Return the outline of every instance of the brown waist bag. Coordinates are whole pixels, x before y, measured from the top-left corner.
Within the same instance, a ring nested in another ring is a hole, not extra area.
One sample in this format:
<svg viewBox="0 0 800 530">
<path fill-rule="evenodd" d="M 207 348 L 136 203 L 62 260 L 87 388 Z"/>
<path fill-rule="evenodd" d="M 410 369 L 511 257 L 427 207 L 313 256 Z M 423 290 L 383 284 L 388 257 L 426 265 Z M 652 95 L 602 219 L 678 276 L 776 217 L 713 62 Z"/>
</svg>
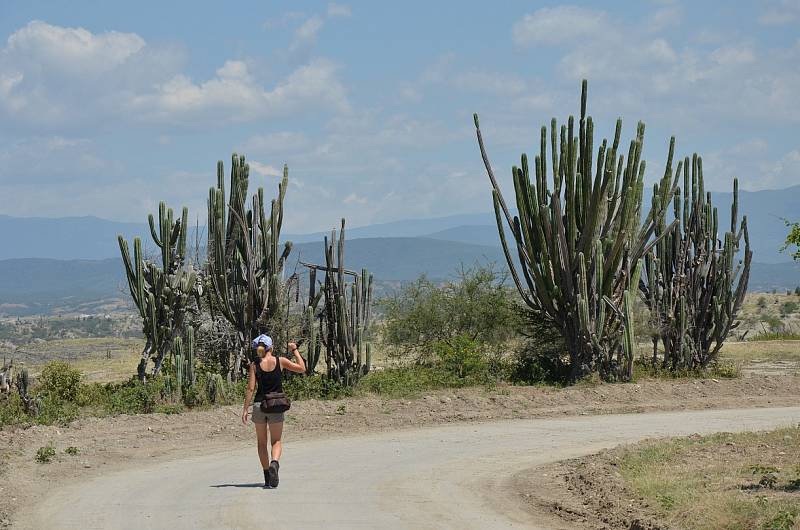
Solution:
<svg viewBox="0 0 800 530">
<path fill-rule="evenodd" d="M 284 392 L 273 392 L 271 393 L 267 393 L 262 401 L 261 400 L 260 407 L 261 411 L 265 413 L 282 413 L 288 411 L 291 406 L 291 402 Z"/>
</svg>

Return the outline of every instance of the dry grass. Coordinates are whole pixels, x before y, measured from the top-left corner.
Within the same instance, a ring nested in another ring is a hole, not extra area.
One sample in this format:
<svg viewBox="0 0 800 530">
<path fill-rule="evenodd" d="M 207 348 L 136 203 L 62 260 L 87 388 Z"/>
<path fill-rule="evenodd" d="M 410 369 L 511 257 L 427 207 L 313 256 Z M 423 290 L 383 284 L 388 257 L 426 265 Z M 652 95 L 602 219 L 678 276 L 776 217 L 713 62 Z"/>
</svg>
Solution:
<svg viewBox="0 0 800 530">
<path fill-rule="evenodd" d="M 63 360 L 68 362 L 83 373 L 85 381 L 94 382 L 109 382 L 126 380 L 136 373 L 136 369 L 140 354 L 144 344 L 143 339 L 115 338 L 83 338 L 75 339 L 51 340 L 41 346 L 36 359 L 28 364 L 35 376 L 49 360 Z"/>
<path fill-rule="evenodd" d="M 800 426 L 761 433 L 724 434 L 651 442 L 625 450 L 619 462 L 619 470 L 628 487 L 649 501 L 671 527 L 694 529 L 800 529 Z"/>
<path fill-rule="evenodd" d="M 738 315 L 742 323 L 737 331 L 739 337 L 746 331 L 748 332 L 746 338 L 750 340 L 758 337 L 758 335 L 773 332 L 775 324 L 779 323 L 786 329 L 781 331 L 800 332 L 800 296 L 793 293 L 779 292 L 781 293 L 748 293 Z M 797 306 L 796 311 L 785 312 L 786 308 L 793 304 Z"/>
</svg>

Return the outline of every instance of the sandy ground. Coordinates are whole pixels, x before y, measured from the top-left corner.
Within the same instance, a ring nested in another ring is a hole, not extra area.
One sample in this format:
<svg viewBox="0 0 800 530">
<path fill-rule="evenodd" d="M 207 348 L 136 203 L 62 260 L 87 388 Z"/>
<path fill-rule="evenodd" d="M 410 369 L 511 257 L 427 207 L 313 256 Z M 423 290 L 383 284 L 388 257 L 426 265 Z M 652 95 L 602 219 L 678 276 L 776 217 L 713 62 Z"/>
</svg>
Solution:
<svg viewBox="0 0 800 530">
<path fill-rule="evenodd" d="M 734 380 L 648 381 L 644 383 L 556 389 L 502 387 L 491 391 L 472 389 L 439 392 L 414 400 L 387 400 L 374 397 L 327 402 L 311 401 L 295 403 L 286 423 L 286 488 L 278 491 L 335 509 L 338 503 L 327 499 L 341 490 L 349 493 L 348 479 L 377 465 L 386 482 L 368 484 L 362 502 L 383 506 L 381 513 L 398 513 L 391 505 L 411 506 L 415 497 L 394 499 L 390 493 L 396 486 L 407 495 L 420 491 L 420 512 L 430 509 L 430 495 L 459 495 L 429 471 L 401 463 L 399 468 L 382 468 L 390 454 L 383 444 L 406 457 L 422 450 L 428 457 L 425 469 L 454 457 L 479 462 L 488 457 L 487 470 L 497 469 L 497 459 L 508 458 L 513 467 L 490 476 L 480 471 L 481 483 L 472 485 L 481 490 L 503 478 L 552 456 L 566 458 L 611 445 L 660 433 L 658 416 L 649 424 L 619 417 L 630 424 L 618 439 L 612 425 L 590 445 L 559 435 L 560 431 L 594 433 L 602 423 L 582 423 L 591 415 L 653 411 L 784 407 L 800 404 L 800 376 L 751 377 Z M 198 523 L 197 528 L 219 516 L 216 527 L 240 528 L 235 516 L 243 499 L 270 492 L 248 487 L 221 487 L 225 484 L 248 485 L 260 480 L 251 426 L 242 427 L 237 406 L 169 416 L 160 414 L 82 419 L 65 428 L 41 427 L 0 432 L 0 449 L 4 462 L 0 476 L 0 520 L 21 528 L 35 528 L 44 521 L 50 529 L 60 527 L 48 517 L 64 517 L 62 527 L 72 527 L 53 499 L 85 509 L 81 521 L 93 514 L 100 518 L 113 506 L 130 504 L 142 510 L 146 499 L 156 508 Z M 746 414 L 735 412 L 723 417 L 729 428 L 741 426 L 744 417 L 786 422 L 792 418 L 763 410 Z M 550 428 L 555 441 L 547 447 L 526 445 L 526 428 Z M 704 420 L 686 424 L 679 416 L 662 434 L 704 432 Z M 183 498 L 211 504 L 202 521 L 180 507 Z M 34 459 L 37 448 L 52 443 L 59 454 L 51 464 L 37 464 Z M 512 423 L 498 420 L 564 417 L 567 424 Z M 501 502 L 515 507 L 522 521 L 531 521 L 516 497 L 504 493 Z M 166 515 L 159 511 L 157 520 L 138 520 L 142 528 L 163 528 Z M 107 488 L 122 496 L 115 504 L 101 494 Z M 415 474 L 408 483 L 391 479 L 410 470 Z M 164 488 L 178 496 L 160 503 Z M 510 437 L 505 450 L 493 445 L 502 443 L 507 429 Z M 71 445 L 80 451 L 75 457 L 63 453 Z M 381 523 L 398 525 L 399 519 L 380 519 Z M 95 497 L 104 500 L 102 505 L 89 505 Z M 428 440 L 421 446 L 411 443 L 418 438 Z M 350 504 L 352 523 L 358 511 Z M 161 492 L 157 497 L 148 496 L 149 490 Z M 472 467 L 458 472 L 471 476 Z M 290 482 L 304 476 L 303 485 Z M 215 484 L 205 484 L 213 475 Z"/>
</svg>

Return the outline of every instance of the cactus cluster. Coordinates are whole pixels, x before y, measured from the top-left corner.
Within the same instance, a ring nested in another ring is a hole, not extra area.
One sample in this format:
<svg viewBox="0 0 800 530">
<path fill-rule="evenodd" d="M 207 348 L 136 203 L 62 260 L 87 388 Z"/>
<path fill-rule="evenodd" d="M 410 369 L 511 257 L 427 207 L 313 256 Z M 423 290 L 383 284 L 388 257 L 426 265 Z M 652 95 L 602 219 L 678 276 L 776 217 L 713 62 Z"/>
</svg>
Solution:
<svg viewBox="0 0 800 530">
<path fill-rule="evenodd" d="M 0 394 L 5 394 L 10 393 L 12 389 L 12 385 L 14 381 L 14 369 L 13 358 L 9 363 L 4 359 L 2 367 L 0 367 Z"/>
<path fill-rule="evenodd" d="M 710 193 L 704 190 L 702 158 L 695 154 L 690 161 L 688 157 L 678 163 L 676 174 L 683 175 L 683 191 L 677 190 L 672 198 L 675 221 L 679 226 L 658 242 L 646 257 L 643 278 L 640 285 L 644 300 L 650 311 L 655 330 L 653 342 L 653 365 L 658 363 L 657 353 L 659 339 L 663 346 L 662 367 L 673 370 L 703 368 L 713 361 L 730 331 L 737 325 L 735 319 L 746 292 L 752 257 L 749 240 L 746 215 L 739 223 L 738 210 L 738 181 L 734 180 L 730 224 L 721 241 L 718 236 L 719 223 L 717 208 L 713 207 Z M 666 231 L 663 219 L 656 229 L 656 235 Z M 654 208 L 661 199 L 657 194 L 654 198 Z"/>
<path fill-rule="evenodd" d="M 345 269 L 345 220 L 342 218 L 340 231 L 337 238 L 336 230 L 332 230 L 331 238 L 325 237 L 325 266 L 302 263 L 310 272 L 309 304 L 306 315 L 309 332 L 308 361 L 308 373 L 313 373 L 324 346 L 328 377 L 346 385 L 351 385 L 371 370 L 372 352 L 370 332 L 373 277 L 366 268 L 359 273 Z M 317 292 L 317 271 L 324 273 L 324 281 Z"/>
<path fill-rule="evenodd" d="M 620 148 L 622 122 L 618 119 L 612 143 L 603 139 L 595 153 L 593 120 L 586 115 L 587 85 L 583 81 L 580 119 L 577 126 L 573 117 L 559 128 L 555 119 L 551 121 L 549 135 L 546 125 L 541 128 L 539 152 L 531 169 L 526 155 L 522 154 L 520 166 L 512 169 L 518 215 L 513 216 L 504 199 L 488 158 L 476 114 L 474 120 L 479 147 L 493 190 L 493 199 L 499 235 L 512 277 L 525 303 L 535 312 L 556 325 L 564 338 L 569 351 L 571 378 L 575 380 L 594 370 L 606 379 L 631 379 L 633 357 L 632 294 L 637 288 L 641 260 L 659 239 L 667 235 L 674 226 L 664 227 L 660 235 L 653 239 L 656 227 L 661 226 L 668 200 L 677 188 L 677 179 L 666 173 L 657 187 L 658 199 L 642 221 L 645 162 L 641 158 L 645 124 L 639 123 L 636 136 L 630 143 L 625 157 Z M 515 253 L 509 246 L 504 225 L 508 226 L 516 246 Z M 668 168 L 671 162 L 675 139 L 670 142 Z"/>
<path fill-rule="evenodd" d="M 128 243 L 120 234 L 118 241 L 131 295 L 143 322 L 143 331 L 146 341 L 138 368 L 139 379 L 145 379 L 149 362 L 153 362 L 152 375 L 158 375 L 166 355 L 172 351 L 175 341 L 185 330 L 187 314 L 196 300 L 199 293 L 196 273 L 186 265 L 186 244 L 188 217 L 188 210 L 184 207 L 180 218 L 174 219 L 173 210 L 162 201 L 159 205 L 157 228 L 152 213 L 148 217 L 152 239 L 160 250 L 160 265 L 143 258 L 141 238 L 134 238 L 134 255 L 131 259 Z"/>
<path fill-rule="evenodd" d="M 278 197 L 265 206 L 264 190 L 260 187 L 248 204 L 249 167 L 244 157 L 233 154 L 230 175 L 229 193 L 226 201 L 224 165 L 221 161 L 217 164 L 217 186 L 210 188 L 208 202 L 208 254 L 207 275 L 210 286 L 210 310 L 221 315 L 234 327 L 238 336 L 238 348 L 229 371 L 238 378 L 246 367 L 250 341 L 262 331 L 279 311 L 281 291 L 280 280 L 284 264 L 292 248 L 291 242 L 287 242 L 280 249 L 279 242 L 283 216 L 283 203 L 288 184 L 288 168 L 284 166 L 283 177 L 278 187 Z"/>
<path fill-rule="evenodd" d="M 227 391 L 225 381 L 221 375 L 217 373 L 208 374 L 205 391 L 211 403 L 217 403 L 227 398 Z"/>
<path fill-rule="evenodd" d="M 173 349 L 173 364 L 177 388 L 182 390 L 194 386 L 196 381 L 195 370 L 194 347 L 194 329 L 189 327 L 187 331 L 185 343 L 182 337 L 176 337 Z"/>
</svg>

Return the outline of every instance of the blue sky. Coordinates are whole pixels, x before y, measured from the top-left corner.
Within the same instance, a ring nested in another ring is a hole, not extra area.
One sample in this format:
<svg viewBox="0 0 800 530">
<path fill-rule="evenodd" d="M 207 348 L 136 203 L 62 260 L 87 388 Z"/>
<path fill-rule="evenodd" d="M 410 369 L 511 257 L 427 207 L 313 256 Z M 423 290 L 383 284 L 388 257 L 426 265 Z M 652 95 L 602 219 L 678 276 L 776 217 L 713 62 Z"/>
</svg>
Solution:
<svg viewBox="0 0 800 530">
<path fill-rule="evenodd" d="M 676 135 L 679 154 L 703 154 L 708 188 L 728 191 L 735 175 L 744 189 L 778 188 L 800 183 L 800 104 L 800 0 L 737 2 L 484 2 L 93 2 L 3 1 L 0 7 L 0 214 L 30 216 L 94 215 L 117 220 L 141 221 L 163 199 L 203 219 L 208 188 L 214 181 L 215 162 L 237 152 L 248 155 L 253 183 L 273 192 L 283 163 L 290 165 L 287 231 L 300 232 L 331 228 L 344 215 L 352 226 L 402 219 L 490 211 L 491 197 L 474 138 L 471 114 L 478 111 L 495 169 L 509 185 L 510 166 L 537 145 L 539 127 L 555 115 L 561 122 L 578 111 L 580 79 L 589 79 L 589 108 L 601 136 L 611 135 L 616 117 L 623 117 L 626 141 L 640 119 L 647 124 L 645 151 L 651 179 L 662 169 L 670 135 Z"/>
</svg>

